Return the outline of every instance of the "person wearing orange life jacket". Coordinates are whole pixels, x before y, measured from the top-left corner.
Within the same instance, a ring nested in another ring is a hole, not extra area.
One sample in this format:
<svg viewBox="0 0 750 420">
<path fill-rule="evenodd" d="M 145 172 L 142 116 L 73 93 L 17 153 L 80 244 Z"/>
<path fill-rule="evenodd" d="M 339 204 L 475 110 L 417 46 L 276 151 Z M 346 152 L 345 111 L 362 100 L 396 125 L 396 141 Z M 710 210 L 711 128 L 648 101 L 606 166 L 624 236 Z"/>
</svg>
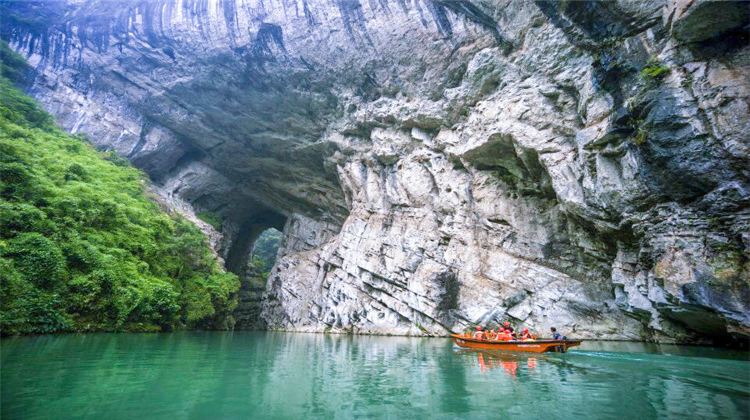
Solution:
<svg viewBox="0 0 750 420">
<path fill-rule="evenodd" d="M 501 332 L 498 335 L 498 340 L 501 341 L 508 341 L 512 340 L 512 336 L 511 335 L 508 331 L 503 328 L 500 328 Z"/>
<path fill-rule="evenodd" d="M 497 339 L 497 335 L 490 329 L 489 329 L 485 331 L 485 337 L 488 341 L 489 340 L 493 341 Z"/>
<path fill-rule="evenodd" d="M 536 338 L 529 332 L 528 328 L 524 328 L 522 331 L 521 338 L 523 340 L 533 340 Z"/>
<path fill-rule="evenodd" d="M 474 334 L 473 338 L 481 340 L 484 339 L 484 333 L 481 326 L 477 324 L 475 333 Z"/>
</svg>

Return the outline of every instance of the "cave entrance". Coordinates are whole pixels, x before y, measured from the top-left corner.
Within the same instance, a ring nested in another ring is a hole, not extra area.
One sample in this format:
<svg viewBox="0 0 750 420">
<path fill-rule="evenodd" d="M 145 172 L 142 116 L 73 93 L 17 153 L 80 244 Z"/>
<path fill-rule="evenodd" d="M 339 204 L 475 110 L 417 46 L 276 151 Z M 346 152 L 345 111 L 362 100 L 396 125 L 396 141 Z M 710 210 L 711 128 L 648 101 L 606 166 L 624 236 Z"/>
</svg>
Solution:
<svg viewBox="0 0 750 420">
<path fill-rule="evenodd" d="M 261 287 L 265 287 L 265 282 L 276 260 L 282 237 L 282 232 L 275 228 L 268 228 L 259 235 L 253 244 L 245 273 L 251 283 L 257 283 Z"/>
<path fill-rule="evenodd" d="M 282 231 L 286 222 L 286 217 L 278 213 L 271 211 L 266 211 L 254 214 L 245 221 L 231 238 L 231 247 L 229 248 L 225 262 L 227 270 L 236 274 L 242 278 L 246 277 L 249 262 L 256 241 L 265 231 L 270 230 Z"/>
<path fill-rule="evenodd" d="M 234 313 L 235 329 L 263 329 L 265 326 L 260 316 L 267 277 L 275 262 L 282 238 L 282 231 L 286 222 L 286 217 L 274 211 L 263 211 L 251 215 L 232 237 L 231 245 L 225 261 L 227 270 L 236 274 L 240 277 L 241 283 L 238 299 L 238 305 Z"/>
</svg>

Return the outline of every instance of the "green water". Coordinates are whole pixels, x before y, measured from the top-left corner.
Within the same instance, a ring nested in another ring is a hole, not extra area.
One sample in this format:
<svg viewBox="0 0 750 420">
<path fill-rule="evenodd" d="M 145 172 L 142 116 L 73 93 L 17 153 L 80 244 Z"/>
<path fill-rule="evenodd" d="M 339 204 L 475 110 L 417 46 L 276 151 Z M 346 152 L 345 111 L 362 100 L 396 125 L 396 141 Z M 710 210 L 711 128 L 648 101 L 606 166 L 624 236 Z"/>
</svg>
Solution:
<svg viewBox="0 0 750 420">
<path fill-rule="evenodd" d="M 1 419 L 72 418 L 112 419 L 183 418 L 339 418 L 362 417 L 387 418 L 631 418 L 640 420 L 654 418 L 749 418 L 750 408 L 750 362 L 747 354 L 713 349 L 619 343 L 586 343 L 579 349 L 566 354 L 518 355 L 458 350 L 449 340 L 394 337 L 357 337 L 309 334 L 236 332 L 232 333 L 106 334 L 14 338 L 1 340 Z"/>
</svg>

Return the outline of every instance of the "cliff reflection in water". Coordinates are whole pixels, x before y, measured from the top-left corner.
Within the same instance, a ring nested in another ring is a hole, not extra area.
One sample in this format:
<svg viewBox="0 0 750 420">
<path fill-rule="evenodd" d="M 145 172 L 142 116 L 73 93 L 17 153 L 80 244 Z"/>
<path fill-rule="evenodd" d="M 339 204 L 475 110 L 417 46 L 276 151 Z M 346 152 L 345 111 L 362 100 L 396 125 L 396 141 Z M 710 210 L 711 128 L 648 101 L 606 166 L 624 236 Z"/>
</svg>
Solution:
<svg viewBox="0 0 750 420">
<path fill-rule="evenodd" d="M 718 350 L 663 346 L 655 348 L 637 344 L 590 343 L 566 354 L 508 354 L 457 349 L 449 339 L 248 332 L 223 333 L 107 334 L 29 337 L 2 340 L 1 418 L 239 418 L 460 417 L 510 417 L 537 418 L 562 409 L 591 418 L 646 418 L 665 417 L 740 418 L 750 411 L 750 365 L 746 353 L 734 354 Z"/>
</svg>

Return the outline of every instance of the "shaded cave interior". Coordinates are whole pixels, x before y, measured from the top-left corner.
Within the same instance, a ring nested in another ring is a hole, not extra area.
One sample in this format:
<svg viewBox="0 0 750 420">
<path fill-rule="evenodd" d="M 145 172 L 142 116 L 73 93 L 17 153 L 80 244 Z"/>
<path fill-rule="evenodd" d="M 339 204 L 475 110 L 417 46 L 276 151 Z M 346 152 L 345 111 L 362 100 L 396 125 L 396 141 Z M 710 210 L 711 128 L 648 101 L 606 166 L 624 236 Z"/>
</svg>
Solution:
<svg viewBox="0 0 750 420">
<path fill-rule="evenodd" d="M 265 328 L 260 315 L 267 278 L 276 260 L 277 254 L 281 245 L 282 233 L 287 220 L 286 216 L 271 210 L 266 210 L 249 217 L 240 227 L 235 235 L 227 254 L 225 264 L 227 270 L 238 275 L 241 283 L 238 299 L 238 304 L 234 314 L 235 322 L 234 329 L 261 329 Z"/>
<path fill-rule="evenodd" d="M 272 230 L 282 232 L 287 219 L 283 214 L 269 210 L 254 215 L 247 220 L 239 229 L 228 251 L 226 259 L 226 269 L 236 274 L 244 279 L 248 273 L 248 266 L 252 259 L 254 246 L 263 233 Z"/>
</svg>

